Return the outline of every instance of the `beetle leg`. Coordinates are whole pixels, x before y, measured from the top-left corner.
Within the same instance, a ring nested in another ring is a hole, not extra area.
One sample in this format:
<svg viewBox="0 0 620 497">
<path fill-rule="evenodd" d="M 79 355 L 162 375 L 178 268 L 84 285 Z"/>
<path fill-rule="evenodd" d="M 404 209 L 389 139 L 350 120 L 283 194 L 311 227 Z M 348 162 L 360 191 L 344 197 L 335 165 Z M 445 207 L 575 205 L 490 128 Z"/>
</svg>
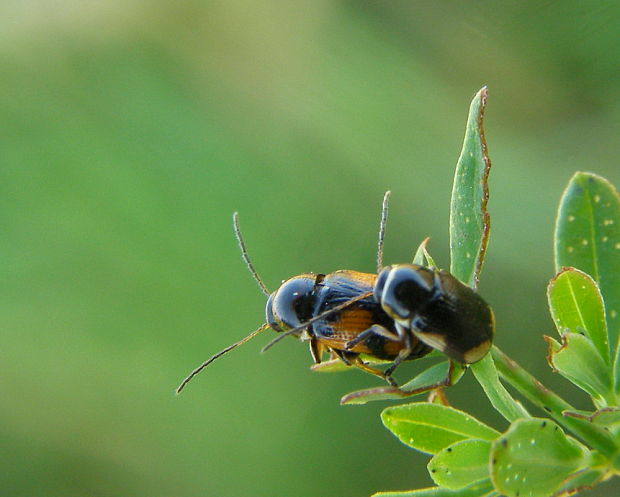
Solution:
<svg viewBox="0 0 620 497">
<path fill-rule="evenodd" d="M 390 367 L 386 371 L 386 375 L 391 375 L 398 366 L 414 352 L 414 348 L 412 342 L 412 332 L 405 326 L 397 322 L 395 322 L 396 328 L 398 335 L 398 340 L 402 341 L 404 345 Z M 418 340 L 417 351 L 420 357 L 426 354 L 428 352 L 420 351 L 420 345 L 424 345 L 424 342 Z"/>
<path fill-rule="evenodd" d="M 386 376 L 391 376 L 396 369 L 409 354 L 410 353 L 409 349 L 402 349 L 397 356 L 390 367 L 388 367 L 385 371 Z"/>
<path fill-rule="evenodd" d="M 386 328 L 379 325 L 375 324 L 371 326 L 371 327 L 360 333 L 353 339 L 349 341 L 345 344 L 345 349 L 349 350 L 358 344 L 366 340 L 371 336 L 378 335 L 392 341 L 400 341 L 400 336 L 391 332 Z"/>
<path fill-rule="evenodd" d="M 357 354 L 343 351 L 335 349 L 331 349 L 331 353 L 332 351 L 345 365 L 350 366 L 352 365 L 351 360 L 352 359 L 357 356 Z"/>
<path fill-rule="evenodd" d="M 399 338 L 402 339 L 406 339 L 406 338 L 409 334 L 408 332 L 411 326 L 410 325 L 404 325 L 397 321 L 395 321 L 395 327 Z"/>
<path fill-rule="evenodd" d="M 391 376 L 395 370 L 401 363 L 405 359 L 410 355 L 412 350 L 411 341 L 411 335 L 405 332 L 403 336 L 404 346 L 400 351 L 390 367 L 385 370 L 385 374 L 388 376 Z M 402 331 L 399 328 L 397 325 L 397 330 Z"/>
<path fill-rule="evenodd" d="M 355 367 L 359 369 L 374 375 L 380 377 L 386 381 L 393 387 L 397 387 L 397 384 L 389 374 L 385 374 L 382 370 L 377 369 L 370 366 L 365 363 L 360 359 L 359 354 L 333 349 L 332 349 L 336 354 L 346 365 Z"/>
<path fill-rule="evenodd" d="M 310 352 L 312 357 L 315 364 L 317 364 L 321 363 L 323 348 L 318 340 L 312 338 L 309 342 Z"/>
<path fill-rule="evenodd" d="M 357 366 L 371 373 L 380 376 L 384 378 L 391 386 L 396 386 L 396 382 L 393 380 L 392 375 L 395 370 L 401 363 L 404 360 L 411 355 L 412 351 L 411 335 L 405 327 L 396 323 L 397 335 L 384 327 L 376 324 L 367 329 L 345 344 L 345 349 L 348 350 L 372 336 L 377 335 L 393 341 L 400 341 L 404 342 L 404 347 L 397 356 L 390 367 L 383 372 L 377 369 L 371 368 L 364 363 L 360 361 L 364 367 Z M 365 368 L 371 369 L 371 371 Z"/>
<path fill-rule="evenodd" d="M 386 381 L 390 386 L 398 388 L 398 385 L 391 375 L 386 372 L 380 370 L 372 367 L 363 362 L 358 356 L 352 363 L 352 365 L 364 371 L 374 375 L 380 377 Z"/>
<path fill-rule="evenodd" d="M 345 364 L 356 367 L 361 370 L 374 375 L 380 377 L 386 381 L 393 387 L 398 387 L 398 386 L 394 379 L 390 375 L 379 369 L 374 368 L 363 362 L 360 358 L 358 354 L 335 350 L 336 354 L 342 359 Z"/>
</svg>

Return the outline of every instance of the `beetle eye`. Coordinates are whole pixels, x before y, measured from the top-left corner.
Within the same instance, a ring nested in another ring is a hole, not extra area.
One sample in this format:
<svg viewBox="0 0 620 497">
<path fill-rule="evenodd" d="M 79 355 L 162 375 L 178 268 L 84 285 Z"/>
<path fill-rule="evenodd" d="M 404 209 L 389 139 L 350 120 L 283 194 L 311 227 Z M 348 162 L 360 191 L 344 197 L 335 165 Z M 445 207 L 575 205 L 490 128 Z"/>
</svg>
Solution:
<svg viewBox="0 0 620 497">
<path fill-rule="evenodd" d="M 267 301 L 266 308 L 266 322 L 270 328 L 277 332 L 281 332 L 284 330 L 280 326 L 273 313 L 273 302 L 276 291 L 269 296 Z"/>
<path fill-rule="evenodd" d="M 381 303 L 385 286 L 388 276 L 392 269 L 391 267 L 384 268 L 379 274 L 374 287 L 373 294 L 374 298 L 377 303 Z"/>
<path fill-rule="evenodd" d="M 382 308 L 394 319 L 410 319 L 427 305 L 434 292 L 434 280 L 432 271 L 422 266 L 410 265 L 401 265 L 382 272 L 389 271 L 383 282 L 383 287 L 380 291 Z"/>
<path fill-rule="evenodd" d="M 314 299 L 315 277 L 305 275 L 292 278 L 283 283 L 268 299 L 266 307 L 266 319 L 272 329 L 276 331 L 283 331 L 297 327 L 311 318 L 313 309 Z"/>
</svg>

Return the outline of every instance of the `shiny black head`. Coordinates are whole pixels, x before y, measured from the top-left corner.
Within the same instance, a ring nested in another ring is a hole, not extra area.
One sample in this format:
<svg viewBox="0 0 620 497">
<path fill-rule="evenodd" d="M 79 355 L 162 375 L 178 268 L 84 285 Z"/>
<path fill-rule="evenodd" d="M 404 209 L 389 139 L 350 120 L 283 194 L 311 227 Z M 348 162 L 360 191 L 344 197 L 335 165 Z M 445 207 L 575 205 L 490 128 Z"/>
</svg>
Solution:
<svg viewBox="0 0 620 497">
<path fill-rule="evenodd" d="M 408 320 L 424 309 L 436 293 L 436 288 L 433 271 L 422 266 L 411 264 L 400 264 L 386 267 L 382 270 L 377 279 L 374 289 L 374 297 L 382 306 L 386 313 L 396 320 Z"/>
<path fill-rule="evenodd" d="M 317 279 L 317 275 L 309 273 L 293 277 L 287 280 L 275 291 L 269 297 L 266 306 L 266 322 L 274 331 L 281 332 L 298 327 L 312 318 L 315 296 L 315 290 Z"/>
</svg>

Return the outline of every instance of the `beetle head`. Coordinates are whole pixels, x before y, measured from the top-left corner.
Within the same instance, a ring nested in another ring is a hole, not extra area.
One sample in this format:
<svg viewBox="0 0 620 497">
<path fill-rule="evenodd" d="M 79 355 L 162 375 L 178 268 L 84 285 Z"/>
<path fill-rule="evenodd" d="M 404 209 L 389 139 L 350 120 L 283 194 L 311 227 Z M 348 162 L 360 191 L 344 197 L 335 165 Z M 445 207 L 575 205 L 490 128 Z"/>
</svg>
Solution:
<svg viewBox="0 0 620 497">
<path fill-rule="evenodd" d="M 313 306 L 315 298 L 314 292 L 317 280 L 317 275 L 311 273 L 307 273 L 285 280 L 280 287 L 269 296 L 266 306 L 266 322 L 274 331 L 281 332 L 296 328 L 300 326 L 312 317 Z"/>
<path fill-rule="evenodd" d="M 434 275 L 431 270 L 422 266 L 411 264 L 401 264 L 386 267 L 382 270 L 377 279 L 374 289 L 374 297 L 382 306 L 385 312 L 395 320 L 410 320 L 425 307 L 435 292 Z"/>
</svg>

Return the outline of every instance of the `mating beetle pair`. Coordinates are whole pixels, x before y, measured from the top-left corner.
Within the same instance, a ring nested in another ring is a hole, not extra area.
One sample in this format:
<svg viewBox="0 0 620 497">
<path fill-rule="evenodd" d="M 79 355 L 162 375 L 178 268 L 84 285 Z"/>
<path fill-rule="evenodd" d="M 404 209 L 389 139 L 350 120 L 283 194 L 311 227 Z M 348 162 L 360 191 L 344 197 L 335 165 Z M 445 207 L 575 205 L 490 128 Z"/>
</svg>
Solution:
<svg viewBox="0 0 620 497">
<path fill-rule="evenodd" d="M 235 232 L 244 259 L 252 275 L 268 298 L 266 306 L 266 322 L 251 334 L 213 356 L 193 371 L 177 388 L 178 394 L 194 376 L 216 359 L 269 328 L 281 333 L 262 350 L 267 349 L 286 336 L 293 335 L 308 343 L 315 364 L 321 363 L 323 354 L 329 352 L 331 357 L 385 379 L 391 386 L 396 387 L 392 374 L 402 361 L 418 359 L 434 349 L 439 350 L 458 363 L 469 364 L 481 360 L 491 347 L 495 327 L 493 313 L 489 305 L 473 290 L 445 271 L 414 264 L 401 264 L 382 267 L 383 240 L 387 215 L 388 191 L 384 198 L 380 229 L 377 261 L 378 275 L 342 269 L 329 274 L 306 273 L 284 281 L 277 290 L 270 294 L 250 261 L 239 229 L 237 214 L 233 215 Z M 381 370 L 368 365 L 361 359 L 361 355 L 392 362 L 387 369 Z"/>
</svg>

